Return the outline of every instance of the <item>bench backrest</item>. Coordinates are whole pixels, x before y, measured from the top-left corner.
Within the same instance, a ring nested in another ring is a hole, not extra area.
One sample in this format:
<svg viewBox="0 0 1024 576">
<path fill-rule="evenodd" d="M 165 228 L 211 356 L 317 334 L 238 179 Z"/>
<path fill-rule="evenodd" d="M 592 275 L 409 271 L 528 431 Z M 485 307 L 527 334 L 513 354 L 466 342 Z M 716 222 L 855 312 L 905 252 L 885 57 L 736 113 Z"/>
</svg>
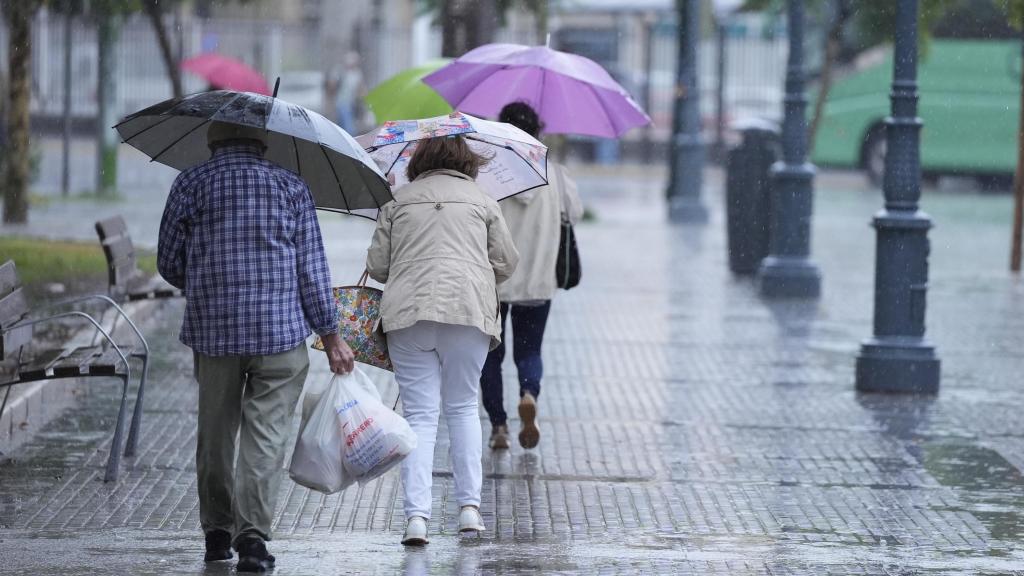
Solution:
<svg viewBox="0 0 1024 576">
<path fill-rule="evenodd" d="M 31 342 L 33 334 L 31 326 L 22 327 L 8 331 L 8 327 L 15 324 L 27 314 L 29 310 L 27 301 L 13 261 L 9 260 L 0 266 L 0 361 L 4 360 L 9 354 L 16 354 L 19 349 Z"/>
<path fill-rule="evenodd" d="M 129 289 L 129 283 L 141 274 L 137 266 L 135 250 L 124 220 L 121 216 L 115 216 L 95 223 L 95 227 L 106 257 L 108 269 L 108 281 L 110 294 L 120 295 Z"/>
</svg>

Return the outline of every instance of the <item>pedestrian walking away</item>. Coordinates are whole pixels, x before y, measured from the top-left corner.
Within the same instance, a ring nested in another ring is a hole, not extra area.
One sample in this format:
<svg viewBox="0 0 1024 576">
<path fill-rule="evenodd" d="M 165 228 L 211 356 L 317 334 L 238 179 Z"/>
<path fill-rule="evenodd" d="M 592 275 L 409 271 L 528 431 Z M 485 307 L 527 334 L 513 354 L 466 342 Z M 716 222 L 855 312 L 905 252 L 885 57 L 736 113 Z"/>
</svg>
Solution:
<svg viewBox="0 0 1024 576">
<path fill-rule="evenodd" d="M 448 425 L 460 532 L 478 532 L 485 529 L 479 511 L 482 483 L 482 433 L 479 417 L 479 376 L 487 354 L 499 342 L 500 332 L 496 286 L 513 274 L 519 258 L 498 204 L 473 182 L 486 159 L 471 150 L 462 135 L 420 140 L 409 162 L 406 175 L 411 183 L 395 191 L 395 201 L 382 207 L 367 258 L 367 270 L 372 278 L 386 284 L 381 305 L 381 318 L 403 403 L 404 415 L 417 436 L 417 446 L 402 464 L 401 475 L 404 492 L 404 510 L 407 522 L 402 544 L 421 545 L 428 543 L 427 523 L 431 516 L 432 473 L 439 414 L 443 410 Z"/>
<path fill-rule="evenodd" d="M 158 268 L 163 277 L 186 293 L 186 309 L 180 338 L 193 352 L 198 391 L 198 424 L 196 462 L 201 526 L 206 537 L 206 562 L 232 559 L 232 546 L 238 552 L 238 572 L 264 571 L 273 567 L 276 559 L 267 550 L 291 417 L 310 365 L 304 343 L 312 328 L 324 341 L 332 371 L 341 374 L 353 370 L 353 353 L 338 335 L 337 314 L 331 291 L 330 277 L 310 189 L 297 175 L 264 159 L 266 130 L 215 121 L 206 134 L 212 158 L 178 175 L 169 195 L 158 234 Z"/>
<path fill-rule="evenodd" d="M 513 275 L 498 288 L 501 314 L 501 342 L 487 357 L 481 376 L 483 402 L 491 423 L 490 449 L 509 449 L 509 435 L 504 400 L 502 365 L 505 355 L 505 321 L 511 315 L 513 359 L 518 372 L 520 401 L 518 407 L 521 425 L 518 437 L 521 447 L 536 448 L 540 438 L 537 414 L 543 368 L 541 349 L 551 302 L 557 288 L 555 271 L 563 215 L 573 223 L 579 221 L 583 211 L 575 184 L 568 176 L 565 167 L 548 159 L 548 185 L 526 191 L 501 202 L 500 206 L 520 255 L 520 263 Z M 506 105 L 500 112 L 499 121 L 512 124 L 536 138 L 544 127 L 537 114 L 527 103 L 517 102 Z"/>
</svg>

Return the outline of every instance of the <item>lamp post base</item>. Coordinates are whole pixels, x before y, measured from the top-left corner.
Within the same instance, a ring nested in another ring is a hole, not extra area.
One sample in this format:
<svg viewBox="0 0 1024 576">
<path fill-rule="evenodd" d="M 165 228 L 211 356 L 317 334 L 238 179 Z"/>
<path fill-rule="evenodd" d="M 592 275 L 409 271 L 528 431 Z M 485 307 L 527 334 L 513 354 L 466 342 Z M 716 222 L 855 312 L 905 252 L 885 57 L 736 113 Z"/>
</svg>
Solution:
<svg viewBox="0 0 1024 576">
<path fill-rule="evenodd" d="M 668 205 L 669 217 L 670 221 L 678 223 L 682 223 L 703 224 L 709 222 L 709 213 L 705 205 L 698 198 L 688 197 L 674 197 L 669 199 Z"/>
<path fill-rule="evenodd" d="M 820 297 L 821 288 L 821 274 L 817 266 L 807 258 L 799 257 L 784 257 L 770 256 L 764 259 L 758 272 L 758 281 L 760 294 L 765 297 L 782 299 L 799 298 L 807 299 Z"/>
<path fill-rule="evenodd" d="M 938 393 L 940 378 L 940 360 L 936 357 L 934 347 L 921 339 L 901 337 L 873 338 L 863 343 L 856 364 L 856 389 L 861 392 L 883 393 L 934 394 Z"/>
</svg>

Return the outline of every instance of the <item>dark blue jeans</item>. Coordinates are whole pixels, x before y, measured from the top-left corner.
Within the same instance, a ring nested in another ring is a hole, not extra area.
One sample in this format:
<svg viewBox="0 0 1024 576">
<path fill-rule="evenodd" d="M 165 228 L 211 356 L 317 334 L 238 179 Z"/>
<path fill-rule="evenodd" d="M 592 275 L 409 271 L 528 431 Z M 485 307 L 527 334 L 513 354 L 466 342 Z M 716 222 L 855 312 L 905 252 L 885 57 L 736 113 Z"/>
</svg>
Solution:
<svg viewBox="0 0 1024 576">
<path fill-rule="evenodd" d="M 489 353 L 482 371 L 481 387 L 484 406 L 493 425 L 504 425 L 507 421 L 507 415 L 503 405 L 503 385 L 501 368 L 505 355 L 506 332 L 505 325 L 507 316 L 511 314 L 513 337 L 513 358 L 517 369 L 520 387 L 520 396 L 527 392 L 531 393 L 535 398 L 539 396 L 543 369 L 541 354 L 542 341 L 551 304 L 550 300 L 539 306 L 521 306 L 502 303 L 500 308 L 502 325 L 501 344 Z"/>
</svg>

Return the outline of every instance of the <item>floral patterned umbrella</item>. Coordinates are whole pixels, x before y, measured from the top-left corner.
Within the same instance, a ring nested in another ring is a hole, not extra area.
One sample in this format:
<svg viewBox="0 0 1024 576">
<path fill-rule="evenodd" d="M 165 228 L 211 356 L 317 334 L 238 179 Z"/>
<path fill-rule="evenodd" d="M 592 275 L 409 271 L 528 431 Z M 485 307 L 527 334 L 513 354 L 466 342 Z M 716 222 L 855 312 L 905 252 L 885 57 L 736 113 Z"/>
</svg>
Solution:
<svg viewBox="0 0 1024 576">
<path fill-rule="evenodd" d="M 457 111 L 450 114 L 426 119 L 389 121 L 376 130 L 357 138 L 392 184 L 394 190 L 408 183 L 406 168 L 418 142 L 430 138 L 463 135 L 472 149 L 490 159 L 480 170 L 477 181 L 481 188 L 497 201 L 547 184 L 547 148 L 540 142 L 523 131 L 509 124 L 484 120 Z"/>
</svg>

